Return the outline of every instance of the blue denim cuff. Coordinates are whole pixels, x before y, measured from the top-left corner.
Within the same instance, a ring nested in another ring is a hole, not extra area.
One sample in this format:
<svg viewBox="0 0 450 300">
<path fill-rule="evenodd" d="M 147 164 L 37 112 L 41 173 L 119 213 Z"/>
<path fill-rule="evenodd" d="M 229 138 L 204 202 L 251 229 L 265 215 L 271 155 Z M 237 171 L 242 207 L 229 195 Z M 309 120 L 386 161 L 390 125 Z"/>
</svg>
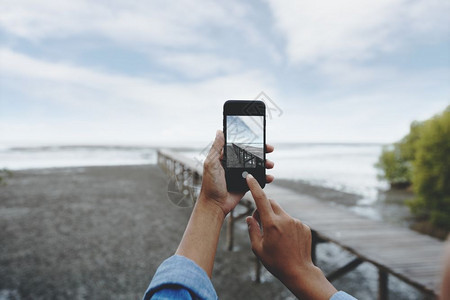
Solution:
<svg viewBox="0 0 450 300">
<path fill-rule="evenodd" d="M 205 271 L 194 262 L 186 257 L 174 255 L 163 262 L 157 270 L 149 286 L 143 299 L 145 300 L 149 299 L 157 292 L 161 294 L 157 291 L 167 290 L 167 294 L 172 294 L 181 292 L 187 294 L 187 292 L 195 299 L 218 299 L 217 295 L 211 281 Z M 182 291 L 184 288 L 186 291 Z"/>
<path fill-rule="evenodd" d="M 357 300 L 354 297 L 342 291 L 338 291 L 329 299 L 332 300 Z"/>
</svg>

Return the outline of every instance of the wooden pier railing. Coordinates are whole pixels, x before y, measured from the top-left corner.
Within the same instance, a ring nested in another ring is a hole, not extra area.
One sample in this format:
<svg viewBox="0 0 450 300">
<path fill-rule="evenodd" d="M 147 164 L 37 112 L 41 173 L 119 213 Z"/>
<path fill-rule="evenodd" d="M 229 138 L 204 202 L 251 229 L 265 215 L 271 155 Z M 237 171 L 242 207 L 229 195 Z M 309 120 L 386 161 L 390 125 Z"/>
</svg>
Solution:
<svg viewBox="0 0 450 300">
<path fill-rule="evenodd" d="M 203 173 L 203 167 L 201 162 L 186 157 L 179 153 L 166 149 L 161 149 L 157 151 L 158 156 L 157 160 L 160 168 L 169 176 L 176 179 L 178 183 L 178 192 L 191 198 L 192 202 L 195 202 L 197 198 Z M 244 197 L 240 202 L 237 208 L 233 211 L 231 211 L 227 219 L 227 249 L 231 251 L 234 245 L 234 224 L 236 221 L 249 215 L 253 212 L 254 208 L 253 201 L 246 197 Z"/>
<path fill-rule="evenodd" d="M 157 161 L 159 166 L 166 174 L 174 179 L 177 184 L 178 190 L 172 192 L 178 192 L 190 197 L 194 202 L 198 195 L 198 188 L 200 185 L 203 171 L 203 167 L 201 163 L 193 160 L 173 151 L 163 149 L 157 150 Z"/>
<path fill-rule="evenodd" d="M 248 163 L 249 164 L 253 167 L 259 166 L 260 167 L 264 167 L 264 158 L 262 151 L 263 151 L 262 147 L 258 148 L 250 146 L 246 146 L 242 144 L 232 143 L 233 149 L 239 161 L 244 167 L 248 167 Z"/>
<path fill-rule="evenodd" d="M 266 186 L 265 191 L 269 197 L 277 200 L 289 214 L 301 220 L 311 228 L 313 236 L 312 253 L 313 261 L 316 257 L 316 247 L 318 243 L 330 242 L 353 254 L 354 258 L 335 271 L 328 274 L 327 278 L 331 281 L 353 270 L 362 263 L 370 263 L 378 269 L 379 276 L 378 283 L 378 299 L 388 299 L 388 276 L 394 276 L 432 297 L 436 297 L 440 287 L 441 261 L 444 247 L 441 241 L 415 232 L 408 229 L 389 225 L 381 221 L 371 220 L 358 215 L 344 208 L 333 205 L 294 191 L 271 184 Z M 178 176 L 185 182 L 188 190 L 195 190 L 195 185 L 201 184 L 202 168 L 200 163 L 168 150 L 159 150 L 158 155 L 158 164 L 169 176 Z M 254 208 L 252 200 L 244 197 L 240 204 L 245 208 L 243 212 L 237 215 L 233 212 L 229 215 L 227 225 L 227 237 L 228 249 L 232 251 L 234 224 L 235 220 L 250 214 Z M 261 264 L 257 261 L 255 273 L 258 282 Z"/>
</svg>

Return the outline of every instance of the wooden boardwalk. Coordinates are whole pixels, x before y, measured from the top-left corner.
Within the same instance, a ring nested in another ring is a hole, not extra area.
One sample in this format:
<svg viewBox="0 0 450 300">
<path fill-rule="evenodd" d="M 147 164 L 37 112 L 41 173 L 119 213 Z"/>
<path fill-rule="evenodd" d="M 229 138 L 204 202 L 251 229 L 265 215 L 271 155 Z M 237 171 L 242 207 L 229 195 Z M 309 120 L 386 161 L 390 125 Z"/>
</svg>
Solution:
<svg viewBox="0 0 450 300">
<path fill-rule="evenodd" d="M 262 160 L 263 159 L 264 159 L 263 147 L 256 147 L 248 145 L 244 143 L 234 143 L 232 144 L 238 147 L 247 152 L 248 152 Z"/>
<path fill-rule="evenodd" d="M 301 220 L 311 228 L 316 234 L 318 241 L 331 242 L 354 254 L 356 258 L 348 268 L 342 270 L 351 270 L 362 262 L 369 262 L 378 267 L 381 279 L 388 274 L 393 275 L 419 289 L 431 295 L 437 295 L 442 267 L 443 242 L 428 236 L 420 234 L 408 229 L 365 218 L 354 213 L 345 208 L 323 202 L 308 196 L 274 185 L 268 185 L 265 189 L 268 196 L 276 200 L 291 215 Z M 382 291 L 381 299 L 387 298 L 386 293 Z M 386 288 L 380 285 L 381 289 Z"/>
<path fill-rule="evenodd" d="M 436 296 L 439 289 L 444 245 L 441 241 L 415 232 L 405 228 L 398 227 L 379 221 L 371 220 L 356 214 L 343 207 L 337 206 L 291 190 L 271 184 L 266 186 L 265 191 L 269 197 L 275 199 L 291 215 L 301 220 L 310 227 L 313 233 L 313 245 L 312 254 L 314 260 L 316 244 L 322 242 L 331 242 L 350 252 L 355 256 L 354 260 L 327 276 L 330 281 L 352 270 L 362 263 L 366 262 L 375 265 L 379 271 L 379 299 L 387 299 L 388 289 L 388 276 L 392 275 L 430 295 Z M 163 169 L 168 170 L 164 166 L 185 165 L 186 170 L 192 169 L 195 178 L 201 177 L 202 170 L 190 160 L 170 151 L 158 151 L 158 162 Z M 236 218 L 232 213 L 229 218 L 228 237 L 230 248 L 232 248 L 233 236 L 233 224 Z M 247 208 L 246 214 L 252 211 L 248 193 L 242 202 Z M 259 274 L 259 267 L 256 273 Z"/>
</svg>

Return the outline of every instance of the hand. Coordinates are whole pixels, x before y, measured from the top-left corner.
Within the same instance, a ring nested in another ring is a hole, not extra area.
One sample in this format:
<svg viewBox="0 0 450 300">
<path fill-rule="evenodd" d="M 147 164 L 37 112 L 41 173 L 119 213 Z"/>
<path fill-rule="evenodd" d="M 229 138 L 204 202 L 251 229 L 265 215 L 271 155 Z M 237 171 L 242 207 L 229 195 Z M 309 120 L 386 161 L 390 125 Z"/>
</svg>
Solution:
<svg viewBox="0 0 450 300">
<path fill-rule="evenodd" d="M 280 205 L 273 200 L 268 199 L 258 183 L 250 173 L 247 177 L 247 182 L 258 209 L 254 213 L 254 215 L 246 218 L 253 252 L 261 261 L 267 269 L 293 292 L 298 297 L 309 299 L 328 299 L 337 291 L 327 280 L 319 268 L 312 263 L 311 256 L 311 231 L 309 227 L 298 220 L 291 217 L 282 209 Z"/>
<path fill-rule="evenodd" d="M 203 179 L 202 186 L 199 198 L 200 202 L 206 200 L 219 206 L 225 216 L 233 209 L 242 198 L 244 196 L 245 192 L 240 193 L 228 192 L 226 187 L 225 172 L 221 162 L 223 156 L 224 136 L 222 131 L 217 130 L 215 140 L 204 163 Z M 274 163 L 269 160 L 266 160 L 266 168 L 269 169 L 273 168 Z M 274 151 L 274 147 L 270 145 L 266 145 L 266 153 L 270 153 Z M 274 177 L 271 175 L 266 175 L 266 182 L 269 183 L 273 181 Z"/>
<path fill-rule="evenodd" d="M 202 188 L 198 199 L 195 205 L 189 221 L 182 239 L 176 252 L 176 254 L 184 256 L 194 261 L 211 277 L 214 263 L 220 231 L 226 214 L 235 207 L 245 193 L 229 193 L 226 188 L 225 173 L 221 163 L 222 151 L 224 144 L 224 139 L 222 131 L 217 131 L 215 140 L 205 161 L 204 166 Z M 272 168 L 274 164 L 266 159 L 266 168 Z M 268 153 L 273 152 L 273 146 L 266 145 L 266 149 Z M 273 176 L 267 175 L 267 182 L 273 181 Z"/>
</svg>

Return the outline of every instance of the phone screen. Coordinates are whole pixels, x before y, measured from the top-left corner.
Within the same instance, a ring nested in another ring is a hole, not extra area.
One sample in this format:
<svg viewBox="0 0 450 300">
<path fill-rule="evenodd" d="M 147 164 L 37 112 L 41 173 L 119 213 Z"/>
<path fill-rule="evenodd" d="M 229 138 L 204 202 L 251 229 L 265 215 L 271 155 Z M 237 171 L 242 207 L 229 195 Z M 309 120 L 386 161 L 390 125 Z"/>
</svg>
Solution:
<svg viewBox="0 0 450 300">
<path fill-rule="evenodd" d="M 243 168 L 247 169 L 251 168 L 264 167 L 264 117 L 255 115 L 250 116 L 234 115 L 226 115 L 227 121 L 226 119 L 227 129 L 226 127 L 227 136 L 226 163 L 228 168 Z"/>
<path fill-rule="evenodd" d="M 228 191 L 245 191 L 249 189 L 246 182 L 246 177 L 249 173 L 254 176 L 261 186 L 264 187 L 266 179 L 265 170 L 265 106 L 264 102 L 256 100 L 227 100 L 224 105 L 224 133 L 225 137 L 224 158 L 225 175 L 227 184 Z"/>
</svg>

